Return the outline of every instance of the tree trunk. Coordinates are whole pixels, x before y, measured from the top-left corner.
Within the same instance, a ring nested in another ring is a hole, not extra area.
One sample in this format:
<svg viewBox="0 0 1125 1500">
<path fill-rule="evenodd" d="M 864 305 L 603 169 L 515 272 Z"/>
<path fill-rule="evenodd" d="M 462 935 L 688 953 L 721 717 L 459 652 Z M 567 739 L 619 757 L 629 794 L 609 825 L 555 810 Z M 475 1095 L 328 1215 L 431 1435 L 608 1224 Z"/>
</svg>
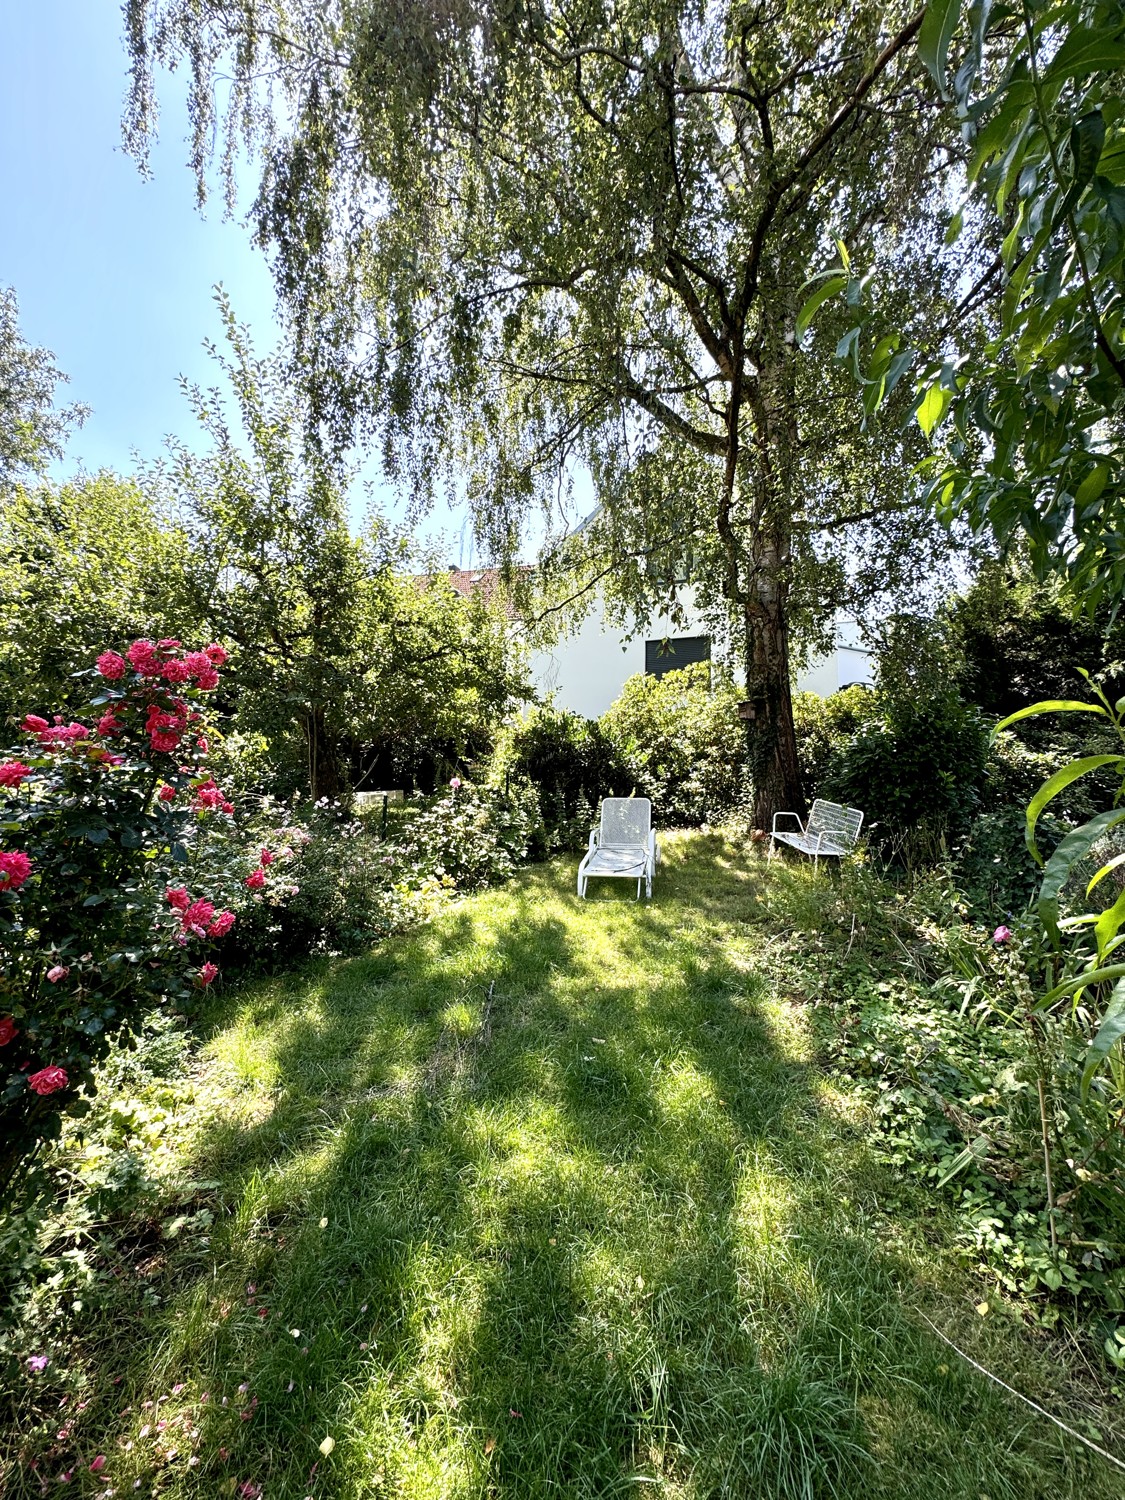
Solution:
<svg viewBox="0 0 1125 1500">
<path fill-rule="evenodd" d="M 775 811 L 792 811 L 804 816 L 806 804 L 799 770 L 790 684 L 787 623 L 780 591 L 773 591 L 772 599 L 746 602 L 744 616 L 746 636 L 747 694 L 754 715 L 747 723 L 748 753 L 753 802 L 753 822 L 756 827 L 769 830 Z"/>
<path fill-rule="evenodd" d="M 306 739 L 310 794 L 314 801 L 324 798 L 335 800 L 344 788 L 337 745 L 326 729 L 324 709 L 318 706 L 304 716 L 302 721 Z"/>
</svg>

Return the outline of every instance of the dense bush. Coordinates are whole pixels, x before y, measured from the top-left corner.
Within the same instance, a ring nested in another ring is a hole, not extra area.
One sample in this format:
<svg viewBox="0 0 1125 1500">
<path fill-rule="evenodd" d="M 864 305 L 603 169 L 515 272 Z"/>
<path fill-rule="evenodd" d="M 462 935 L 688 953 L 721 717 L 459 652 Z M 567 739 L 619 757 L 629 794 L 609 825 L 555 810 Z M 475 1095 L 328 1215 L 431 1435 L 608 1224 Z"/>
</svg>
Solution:
<svg viewBox="0 0 1125 1500">
<path fill-rule="evenodd" d="M 825 786 L 826 793 L 835 800 L 864 809 L 870 834 L 883 849 L 898 851 L 909 864 L 932 858 L 949 840 L 967 829 L 979 804 L 987 756 L 987 730 L 977 710 L 951 697 L 901 707 L 866 724 L 845 749 Z"/>
<path fill-rule="evenodd" d="M 599 722 L 549 704 L 532 709 L 521 719 L 508 724 L 499 737 L 490 768 L 490 780 L 506 786 L 522 780 L 535 789 L 544 831 L 534 851 L 540 854 L 585 843 L 586 833 L 596 817 L 600 798 L 609 795 L 628 795 L 633 789 L 632 774 Z"/>
<path fill-rule="evenodd" d="M 743 724 L 737 713 L 738 692 L 722 669 L 701 663 L 661 676 L 637 675 L 627 680 L 618 699 L 601 718 L 600 727 L 621 760 L 637 793 L 652 798 L 654 817 L 666 825 L 697 825 L 722 819 L 739 804 L 745 785 L 746 750 Z"/>
<path fill-rule="evenodd" d="M 854 685 L 823 698 L 812 692 L 794 694 L 793 700 L 794 718 L 799 762 L 803 786 L 809 801 L 818 796 L 836 769 L 847 747 L 865 722 L 877 715 L 878 699 L 872 690 L 862 685 Z"/>
<path fill-rule="evenodd" d="M 325 801 L 304 810 L 286 809 L 267 799 L 231 839 L 239 849 L 249 840 L 275 851 L 273 877 L 261 900 L 245 914 L 224 948 L 230 962 L 255 972 L 299 962 L 313 952 L 354 952 L 425 917 L 442 895 L 471 890 L 508 878 L 542 841 L 537 797 L 531 785 L 514 779 L 507 789 L 478 788 L 455 778 L 444 796 L 412 800 L 394 816 L 384 837 L 379 813 L 353 817 L 342 803 Z"/>
<path fill-rule="evenodd" d="M 243 898 L 269 883 L 261 866 L 248 876 L 243 852 L 232 845 L 223 859 L 200 860 L 213 826 L 226 820 L 234 808 L 204 769 L 207 748 L 200 702 L 218 684 L 223 648 L 185 653 L 178 642 L 140 640 L 123 656 L 105 651 L 89 674 L 98 685 L 84 722 L 28 715 L 22 723 L 24 738 L 0 763 L 0 948 L 4 968 L 0 988 L 0 1184 L 10 1177 L 19 1159 L 37 1140 L 56 1134 L 62 1109 L 81 1110 L 80 1091 L 91 1083 L 94 1063 L 156 1003 L 187 1000 L 193 987 L 209 986 L 219 971 L 206 957 L 207 945 L 229 932 Z"/>
</svg>

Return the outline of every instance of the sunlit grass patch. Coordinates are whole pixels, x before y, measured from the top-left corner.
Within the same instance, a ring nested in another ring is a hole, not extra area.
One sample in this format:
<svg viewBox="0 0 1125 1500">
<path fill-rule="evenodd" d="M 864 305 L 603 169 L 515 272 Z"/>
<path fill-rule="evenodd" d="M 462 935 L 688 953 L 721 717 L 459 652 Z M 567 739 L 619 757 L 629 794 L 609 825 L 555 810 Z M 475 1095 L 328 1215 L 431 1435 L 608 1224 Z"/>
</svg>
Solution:
<svg viewBox="0 0 1125 1500">
<path fill-rule="evenodd" d="M 123 1341 L 78 1320 L 74 1358 L 92 1395 L 67 1437 L 72 1455 L 106 1454 L 105 1478 L 117 1492 L 180 1499 L 262 1490 L 262 1500 L 604 1497 L 655 1493 L 680 1500 L 969 1499 L 1077 1494 L 1075 1461 L 1052 1433 L 1013 1419 L 1011 1408 L 944 1352 L 912 1311 L 916 1301 L 973 1304 L 970 1284 L 941 1257 L 942 1226 L 923 1197 L 894 1196 L 896 1219 L 881 1208 L 886 1179 L 819 1073 L 807 1008 L 769 980 L 751 919 L 770 889 L 760 862 L 714 836 L 671 836 L 651 906 L 616 893 L 581 904 L 564 861 L 447 908 L 430 928 L 394 940 L 377 954 L 259 983 L 216 1004 L 193 1109 L 170 1133 L 181 1171 L 221 1181 L 211 1233 L 190 1244 L 163 1244 L 159 1271 L 130 1273 L 150 1294 Z M 987 1328 L 988 1358 L 1012 1373 L 1032 1346 L 1016 1327 Z M 63 1458 L 43 1385 L 21 1397 L 39 1425 L 36 1451 Z M 40 1495 L 40 1473 L 19 1462 L 9 1476 L 13 1496 Z M 1082 1500 L 1114 1496 L 1112 1477 L 1082 1468 Z M 77 1493 L 106 1487 L 77 1466 Z"/>
</svg>

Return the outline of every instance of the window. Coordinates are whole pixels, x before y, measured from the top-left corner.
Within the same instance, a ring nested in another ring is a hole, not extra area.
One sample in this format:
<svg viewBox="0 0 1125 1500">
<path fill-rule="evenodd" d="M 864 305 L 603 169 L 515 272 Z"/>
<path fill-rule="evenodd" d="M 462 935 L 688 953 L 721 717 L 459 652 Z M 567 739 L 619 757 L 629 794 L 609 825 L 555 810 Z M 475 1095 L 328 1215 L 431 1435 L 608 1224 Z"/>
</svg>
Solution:
<svg viewBox="0 0 1125 1500">
<path fill-rule="evenodd" d="M 645 642 L 645 674 L 661 677 L 667 672 L 681 669 L 694 663 L 709 662 L 711 655 L 711 643 L 709 635 L 690 637 L 671 637 L 658 640 L 650 640 Z"/>
</svg>

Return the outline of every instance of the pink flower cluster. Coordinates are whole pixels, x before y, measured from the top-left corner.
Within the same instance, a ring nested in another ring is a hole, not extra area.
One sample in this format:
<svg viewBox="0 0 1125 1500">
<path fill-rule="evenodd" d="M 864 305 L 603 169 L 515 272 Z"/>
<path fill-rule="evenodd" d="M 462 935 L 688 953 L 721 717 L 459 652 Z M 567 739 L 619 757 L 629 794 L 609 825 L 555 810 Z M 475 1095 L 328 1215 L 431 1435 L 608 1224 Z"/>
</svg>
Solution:
<svg viewBox="0 0 1125 1500">
<path fill-rule="evenodd" d="M 30 735 L 34 736 L 45 749 L 64 749 L 69 744 L 90 739 L 92 732 L 88 727 L 76 722 L 66 724 L 61 715 L 56 715 L 53 725 L 39 715 L 29 714 L 25 717 L 21 727 Z"/>
<path fill-rule="evenodd" d="M 260 892 L 265 886 L 266 882 L 265 869 L 274 862 L 275 856 L 268 848 L 263 848 L 260 854 L 259 867 L 253 870 L 245 879 L 245 885 L 253 892 Z"/>
<path fill-rule="evenodd" d="M 32 862 L 25 853 L 18 851 L 0 852 L 0 891 L 17 889 L 25 883 L 32 871 Z"/>
<path fill-rule="evenodd" d="M 31 768 L 17 759 L 0 763 L 0 786 L 9 787 L 18 787 L 23 780 L 31 773 Z"/>
<path fill-rule="evenodd" d="M 205 692 L 213 689 L 219 682 L 218 669 L 227 661 L 227 653 L 220 645 L 213 644 L 202 651 L 182 653 L 182 644 L 178 639 L 166 638 L 154 643 L 147 639 L 137 640 L 128 647 L 124 658 L 114 651 L 105 651 L 97 660 L 97 670 L 108 681 L 121 681 L 130 667 L 144 679 L 159 679 L 171 685 L 193 684 Z"/>
<path fill-rule="evenodd" d="M 196 810 L 201 812 L 212 811 L 221 811 L 227 814 L 233 814 L 234 806 L 225 796 L 215 783 L 213 778 L 209 778 L 195 787 L 195 804 Z"/>
<path fill-rule="evenodd" d="M 228 933 L 235 921 L 234 913 L 224 910 L 216 914 L 213 904 L 203 899 L 193 900 L 185 888 L 170 888 L 166 889 L 166 899 L 170 907 L 180 913 L 182 940 L 190 936 L 201 938 L 219 938 Z"/>
</svg>

